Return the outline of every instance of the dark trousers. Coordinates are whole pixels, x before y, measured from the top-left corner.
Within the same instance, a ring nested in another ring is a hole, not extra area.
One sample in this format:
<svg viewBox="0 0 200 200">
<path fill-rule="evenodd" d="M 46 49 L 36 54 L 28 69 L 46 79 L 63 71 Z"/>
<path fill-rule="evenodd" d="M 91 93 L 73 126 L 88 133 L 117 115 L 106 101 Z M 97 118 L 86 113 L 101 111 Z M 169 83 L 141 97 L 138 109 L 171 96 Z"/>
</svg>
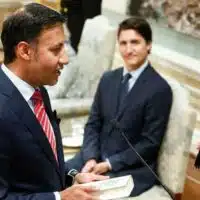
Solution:
<svg viewBox="0 0 200 200">
<path fill-rule="evenodd" d="M 84 162 L 82 158 L 82 157 L 80 152 L 78 153 L 71 159 L 66 162 L 65 163 L 65 169 L 66 171 L 70 171 L 71 169 L 75 169 L 79 171 L 81 171 L 82 167 L 84 166 Z"/>
</svg>

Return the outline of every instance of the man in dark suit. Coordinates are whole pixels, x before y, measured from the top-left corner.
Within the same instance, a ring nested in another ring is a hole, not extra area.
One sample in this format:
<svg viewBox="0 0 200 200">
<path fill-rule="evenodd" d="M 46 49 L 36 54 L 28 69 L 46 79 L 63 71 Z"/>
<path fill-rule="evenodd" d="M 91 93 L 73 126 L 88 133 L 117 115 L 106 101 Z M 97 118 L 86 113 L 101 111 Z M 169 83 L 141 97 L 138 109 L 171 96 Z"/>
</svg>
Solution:
<svg viewBox="0 0 200 200">
<path fill-rule="evenodd" d="M 72 185 L 72 178 L 79 183 L 95 180 L 103 180 L 105 177 L 87 173 L 78 173 L 72 169 L 69 174 L 64 167 L 64 163 L 61 137 L 59 129 L 59 121 L 56 117 L 55 113 L 52 112 L 48 95 L 43 85 L 54 85 L 57 81 L 64 64 L 68 63 L 68 58 L 64 50 L 64 42 L 65 40 L 63 28 L 64 19 L 62 15 L 51 9 L 36 3 L 32 3 L 25 6 L 13 14 L 4 21 L 1 37 L 4 51 L 4 62 L 0 69 L 0 199 L 11 200 L 66 200 L 80 199 L 79 200 L 95 199 L 91 192 L 97 191 L 90 187 L 85 187 L 77 185 L 67 188 L 67 183 Z"/>
<path fill-rule="evenodd" d="M 138 157 L 133 151 L 122 136 L 123 131 L 128 139 L 136 150 L 155 172 L 158 153 L 165 132 L 172 103 L 172 92 L 170 87 L 166 81 L 155 71 L 147 59 L 152 47 L 152 32 L 150 26 L 147 21 L 139 17 L 132 17 L 120 23 L 117 36 L 119 45 L 119 50 L 124 61 L 125 65 L 124 67 L 104 73 L 98 86 L 90 113 L 88 121 L 85 127 L 84 140 L 81 152 L 68 162 L 69 166 L 74 167 L 85 172 L 92 172 L 98 174 L 108 174 L 111 176 L 120 176 L 130 174 L 133 176 L 134 184 L 134 188 L 131 195 L 136 196 L 153 186 L 156 182 L 155 178 L 146 166 L 143 165 Z"/>
<path fill-rule="evenodd" d="M 70 41 L 71 39 L 71 44 L 75 51 L 77 52 L 78 50 L 78 46 L 81 36 L 83 28 L 85 22 L 88 18 L 92 18 L 96 16 L 101 14 L 101 6 L 102 0 L 61 0 L 61 4 L 60 2 L 61 8 L 61 12 L 67 19 L 67 27 L 68 27 L 71 34 Z"/>
</svg>

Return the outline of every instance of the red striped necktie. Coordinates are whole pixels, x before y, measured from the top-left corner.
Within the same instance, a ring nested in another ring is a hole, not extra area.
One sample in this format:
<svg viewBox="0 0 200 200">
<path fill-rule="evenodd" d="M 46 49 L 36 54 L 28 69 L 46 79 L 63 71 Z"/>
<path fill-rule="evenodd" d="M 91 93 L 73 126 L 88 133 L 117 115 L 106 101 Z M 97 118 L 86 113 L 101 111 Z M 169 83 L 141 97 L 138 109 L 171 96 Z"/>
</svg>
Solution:
<svg viewBox="0 0 200 200">
<path fill-rule="evenodd" d="M 56 142 L 54 132 L 51 124 L 47 114 L 45 110 L 44 104 L 42 98 L 40 91 L 37 88 L 34 93 L 31 98 L 31 99 L 33 102 L 34 108 L 34 112 L 36 116 L 36 117 L 40 123 L 47 138 L 51 147 L 53 152 L 56 159 L 57 160 Z"/>
</svg>

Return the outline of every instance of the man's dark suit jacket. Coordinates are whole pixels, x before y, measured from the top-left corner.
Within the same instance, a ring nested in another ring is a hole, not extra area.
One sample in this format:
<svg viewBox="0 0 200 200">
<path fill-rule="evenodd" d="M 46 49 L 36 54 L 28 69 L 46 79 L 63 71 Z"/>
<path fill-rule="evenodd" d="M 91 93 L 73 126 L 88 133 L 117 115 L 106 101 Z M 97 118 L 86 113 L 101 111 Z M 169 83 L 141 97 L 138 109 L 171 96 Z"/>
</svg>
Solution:
<svg viewBox="0 0 200 200">
<path fill-rule="evenodd" d="M 55 200 L 53 192 L 63 190 L 66 186 L 63 154 L 60 131 L 58 125 L 58 121 L 54 113 L 52 112 L 48 95 L 45 89 L 41 87 L 41 91 L 44 98 L 44 104 L 54 130 L 57 144 L 58 164 L 56 160 L 44 132 L 43 131 L 33 112 L 18 90 L 0 68 L 0 199 L 11 200 L 30 200 L 28 199 L 37 200 Z"/>
<path fill-rule="evenodd" d="M 68 162 L 70 167 L 80 167 L 80 160 L 84 163 L 91 159 L 95 159 L 99 162 L 108 158 L 112 167 L 111 176 L 120 176 L 130 174 L 133 176 L 135 186 L 132 192 L 132 196 L 140 194 L 152 186 L 157 182 L 147 167 L 144 166 L 129 146 L 121 134 L 122 130 L 125 133 L 129 140 L 137 151 L 151 167 L 152 169 L 156 171 L 156 164 L 158 153 L 167 124 L 172 102 L 172 92 L 170 87 L 164 79 L 149 65 L 141 74 L 134 85 L 120 108 L 118 108 L 118 95 L 123 72 L 123 68 L 108 72 L 103 75 L 98 86 L 88 121 L 85 127 L 85 132 L 83 146 L 80 154 L 78 154 L 75 158 Z M 120 127 L 120 131 L 114 124 L 113 121 L 117 121 Z"/>
</svg>

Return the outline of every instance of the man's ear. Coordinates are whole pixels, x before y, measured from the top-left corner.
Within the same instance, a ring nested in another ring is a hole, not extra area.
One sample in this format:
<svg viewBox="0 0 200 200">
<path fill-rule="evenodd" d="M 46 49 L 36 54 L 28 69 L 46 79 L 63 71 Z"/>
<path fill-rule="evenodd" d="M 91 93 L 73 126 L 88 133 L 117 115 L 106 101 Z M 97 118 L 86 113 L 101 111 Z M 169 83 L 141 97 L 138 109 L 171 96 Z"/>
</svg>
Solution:
<svg viewBox="0 0 200 200">
<path fill-rule="evenodd" d="M 150 41 L 147 45 L 149 46 L 147 46 L 148 50 L 148 54 L 150 54 L 152 49 L 152 43 Z"/>
<path fill-rule="evenodd" d="M 21 59 L 28 61 L 31 59 L 31 45 L 28 43 L 24 41 L 20 41 L 22 42 L 19 42 L 15 48 L 16 56 Z"/>
</svg>

